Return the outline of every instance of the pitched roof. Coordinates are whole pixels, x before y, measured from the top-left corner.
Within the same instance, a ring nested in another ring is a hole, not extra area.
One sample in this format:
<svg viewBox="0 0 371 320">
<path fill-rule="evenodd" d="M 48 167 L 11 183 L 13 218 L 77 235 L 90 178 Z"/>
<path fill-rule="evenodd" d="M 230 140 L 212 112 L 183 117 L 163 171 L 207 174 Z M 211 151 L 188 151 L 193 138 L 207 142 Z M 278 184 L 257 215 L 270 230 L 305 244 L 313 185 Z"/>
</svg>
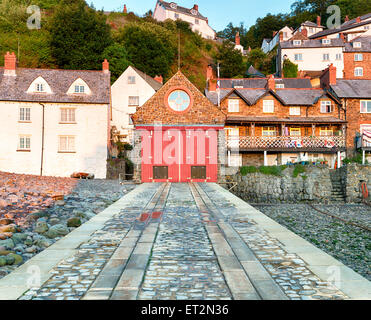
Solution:
<svg viewBox="0 0 371 320">
<path fill-rule="evenodd" d="M 371 97 L 371 80 L 342 80 L 338 79 L 336 85 L 331 85 L 331 89 L 333 90 L 337 97 L 342 98 L 363 98 L 370 99 Z"/>
<path fill-rule="evenodd" d="M 350 43 L 346 43 L 345 46 L 345 52 L 371 52 L 371 36 L 359 37 L 355 39 Z M 359 42 L 362 44 L 361 48 L 354 48 L 353 45 L 354 42 Z"/>
<path fill-rule="evenodd" d="M 274 122 L 279 123 L 335 123 L 344 123 L 347 121 L 332 117 L 295 117 L 286 117 L 286 118 L 259 116 L 228 116 L 226 120 L 228 122 L 236 122 L 234 123 L 243 122 L 259 122 L 270 123 Z"/>
<path fill-rule="evenodd" d="M 350 20 L 343 23 L 341 26 L 342 27 L 348 26 L 356 23 L 356 18 L 351 20 Z M 366 19 L 371 18 L 371 13 L 369 13 L 360 17 L 361 18 L 361 22 Z"/>
<path fill-rule="evenodd" d="M 160 0 L 159 3 L 161 3 L 164 7 L 166 10 L 170 10 L 176 12 L 178 12 L 184 14 L 191 15 L 192 17 L 196 17 L 200 19 L 207 20 L 207 18 L 200 14 L 198 10 L 196 12 L 198 13 L 194 14 L 191 12 L 193 12 L 193 8 L 189 9 L 178 5 L 174 2 L 167 2 Z M 177 8 L 174 8 L 170 5 L 175 3 L 176 7 Z"/>
<path fill-rule="evenodd" d="M 306 21 L 300 25 L 304 26 L 315 27 L 320 28 L 324 28 L 324 26 L 320 25 L 322 26 L 319 26 L 315 23 L 310 21 Z"/>
<path fill-rule="evenodd" d="M 276 94 L 285 105 L 305 105 L 309 106 L 315 104 L 321 97 L 326 95 L 324 91 L 322 90 L 295 90 L 285 89 L 283 90 L 278 90 L 275 92 Z"/>
<path fill-rule="evenodd" d="M 0 100 L 5 101 L 49 102 L 54 103 L 85 103 L 110 104 L 110 73 L 107 74 L 102 71 L 61 70 L 59 69 L 37 69 L 17 68 L 16 72 L 16 76 L 4 76 L 4 68 L 0 66 Z M 47 82 L 53 93 L 27 93 L 27 91 L 34 80 L 41 76 Z M 91 91 L 91 94 L 67 94 L 71 85 L 79 78 L 86 82 Z"/>
<path fill-rule="evenodd" d="M 131 68 L 135 70 L 138 75 L 142 78 L 156 91 L 157 91 L 164 85 L 162 84 L 138 69 L 133 66 L 130 66 Z"/>
<path fill-rule="evenodd" d="M 331 40 L 330 44 L 323 44 L 321 39 L 312 39 L 302 40 L 302 43 L 299 45 L 294 45 L 292 39 L 293 41 L 293 37 L 291 40 L 283 42 L 280 43 L 280 47 L 283 49 L 307 48 L 314 48 L 335 47 L 343 47 L 345 46 L 344 41 L 343 39 L 331 39 Z"/>
</svg>

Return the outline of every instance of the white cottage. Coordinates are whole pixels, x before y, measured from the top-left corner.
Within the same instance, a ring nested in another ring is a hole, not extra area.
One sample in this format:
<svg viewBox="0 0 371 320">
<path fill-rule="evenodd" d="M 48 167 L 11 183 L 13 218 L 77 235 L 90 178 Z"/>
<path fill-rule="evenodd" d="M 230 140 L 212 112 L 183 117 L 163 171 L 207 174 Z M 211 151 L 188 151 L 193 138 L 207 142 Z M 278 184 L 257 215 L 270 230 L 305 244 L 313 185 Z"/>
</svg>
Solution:
<svg viewBox="0 0 371 320">
<path fill-rule="evenodd" d="M 96 178 L 105 178 L 109 139 L 110 93 L 110 75 L 108 62 L 105 60 L 102 71 L 88 71 L 17 68 L 16 55 L 8 52 L 5 56 L 5 62 L 4 67 L 0 67 L 0 171 L 48 176 L 68 177 L 75 172 L 84 172 L 94 174 Z"/>
<path fill-rule="evenodd" d="M 214 40 L 216 36 L 216 32 L 210 27 L 208 22 L 208 18 L 200 14 L 198 5 L 196 3 L 193 8 L 189 9 L 178 5 L 174 2 L 166 2 L 162 0 L 158 0 L 153 14 L 154 19 L 160 21 L 164 21 L 168 19 L 174 20 L 174 21 L 179 19 L 189 23 L 191 27 L 194 32 L 198 32 L 203 38 L 210 39 Z"/>
<path fill-rule="evenodd" d="M 132 143 L 133 133 L 134 127 L 131 121 L 131 115 L 136 112 L 137 108 L 141 106 L 159 90 L 162 86 L 163 80 L 161 75 L 154 78 L 147 75 L 134 67 L 129 66 L 120 77 L 116 80 L 111 89 L 112 103 L 112 117 L 111 122 L 112 128 L 115 128 L 119 133 L 120 138 L 124 142 Z"/>
</svg>

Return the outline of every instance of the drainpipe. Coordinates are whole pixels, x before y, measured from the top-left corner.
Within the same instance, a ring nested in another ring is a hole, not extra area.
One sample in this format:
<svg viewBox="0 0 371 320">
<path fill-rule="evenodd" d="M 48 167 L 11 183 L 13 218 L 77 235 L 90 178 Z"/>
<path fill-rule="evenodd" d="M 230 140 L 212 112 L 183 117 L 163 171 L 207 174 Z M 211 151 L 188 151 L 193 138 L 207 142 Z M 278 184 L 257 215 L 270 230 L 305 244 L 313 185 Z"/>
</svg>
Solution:
<svg viewBox="0 0 371 320">
<path fill-rule="evenodd" d="M 41 156 L 41 161 L 40 172 L 40 176 L 44 175 L 43 174 L 43 166 L 44 148 L 44 135 L 45 127 L 44 129 L 45 119 L 45 105 L 41 103 L 39 103 L 42 107 L 42 139 Z"/>
</svg>

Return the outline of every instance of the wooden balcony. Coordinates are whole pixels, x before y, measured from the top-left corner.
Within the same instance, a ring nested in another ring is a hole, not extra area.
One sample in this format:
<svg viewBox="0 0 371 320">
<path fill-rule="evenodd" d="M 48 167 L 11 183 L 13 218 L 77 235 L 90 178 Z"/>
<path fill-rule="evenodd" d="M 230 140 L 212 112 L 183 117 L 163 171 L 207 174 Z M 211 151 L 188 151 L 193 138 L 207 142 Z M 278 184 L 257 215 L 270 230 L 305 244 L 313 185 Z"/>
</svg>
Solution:
<svg viewBox="0 0 371 320">
<path fill-rule="evenodd" d="M 288 151 L 305 152 L 309 151 L 318 152 L 334 152 L 344 150 L 346 146 L 345 136 L 317 136 L 313 137 L 305 136 L 262 136 L 258 137 L 254 136 L 229 136 L 227 139 L 227 148 L 232 149 L 239 148 L 240 151 Z"/>
</svg>

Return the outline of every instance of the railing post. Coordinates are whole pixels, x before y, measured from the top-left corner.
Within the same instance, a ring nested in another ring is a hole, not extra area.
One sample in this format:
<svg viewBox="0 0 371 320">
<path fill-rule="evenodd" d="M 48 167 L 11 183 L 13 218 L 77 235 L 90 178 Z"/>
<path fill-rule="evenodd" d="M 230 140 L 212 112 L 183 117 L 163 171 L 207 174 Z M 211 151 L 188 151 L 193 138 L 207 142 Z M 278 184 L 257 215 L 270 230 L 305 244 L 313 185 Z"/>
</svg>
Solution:
<svg viewBox="0 0 371 320">
<path fill-rule="evenodd" d="M 268 166 L 267 151 L 264 151 L 264 166 Z"/>
</svg>

